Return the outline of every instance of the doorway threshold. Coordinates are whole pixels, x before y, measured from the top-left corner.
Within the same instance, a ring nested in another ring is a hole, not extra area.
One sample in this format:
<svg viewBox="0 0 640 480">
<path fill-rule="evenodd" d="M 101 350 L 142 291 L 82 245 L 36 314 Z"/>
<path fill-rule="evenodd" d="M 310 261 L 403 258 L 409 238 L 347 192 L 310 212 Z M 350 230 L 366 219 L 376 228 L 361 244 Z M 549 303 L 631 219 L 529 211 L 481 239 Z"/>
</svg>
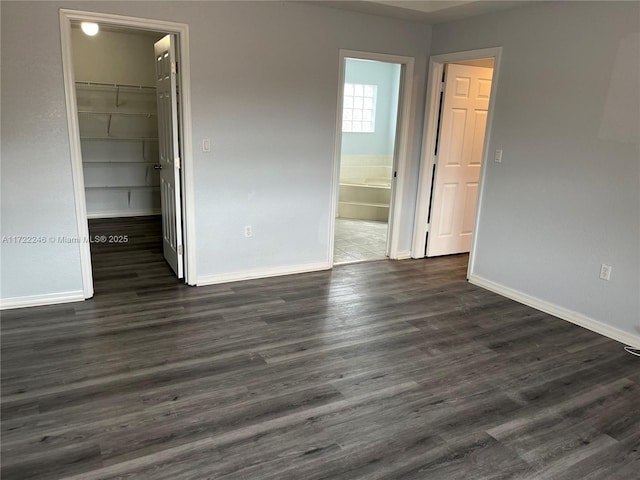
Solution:
<svg viewBox="0 0 640 480">
<path fill-rule="evenodd" d="M 376 262 L 385 261 L 390 260 L 386 257 L 384 258 L 361 259 L 346 260 L 338 261 L 334 261 L 334 267 L 348 265 L 363 263 Z"/>
</svg>

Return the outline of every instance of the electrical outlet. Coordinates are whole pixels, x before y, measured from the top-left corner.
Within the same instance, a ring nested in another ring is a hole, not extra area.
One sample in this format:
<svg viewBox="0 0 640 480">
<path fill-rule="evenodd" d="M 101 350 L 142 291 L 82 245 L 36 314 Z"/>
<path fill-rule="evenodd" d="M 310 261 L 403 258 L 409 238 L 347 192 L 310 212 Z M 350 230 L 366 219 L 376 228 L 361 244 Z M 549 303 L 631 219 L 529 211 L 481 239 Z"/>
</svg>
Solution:
<svg viewBox="0 0 640 480">
<path fill-rule="evenodd" d="M 251 225 L 247 225 L 246 227 L 245 225 L 244 231 L 245 237 L 252 237 L 252 229 Z"/>
<path fill-rule="evenodd" d="M 501 163 L 502 161 L 502 153 L 503 153 L 502 149 L 497 149 L 495 152 L 494 161 L 497 163 Z"/>
<path fill-rule="evenodd" d="M 605 263 L 601 264 L 601 268 L 599 278 L 603 280 L 609 281 L 611 276 L 612 269 L 612 265 L 604 264 Z"/>
</svg>

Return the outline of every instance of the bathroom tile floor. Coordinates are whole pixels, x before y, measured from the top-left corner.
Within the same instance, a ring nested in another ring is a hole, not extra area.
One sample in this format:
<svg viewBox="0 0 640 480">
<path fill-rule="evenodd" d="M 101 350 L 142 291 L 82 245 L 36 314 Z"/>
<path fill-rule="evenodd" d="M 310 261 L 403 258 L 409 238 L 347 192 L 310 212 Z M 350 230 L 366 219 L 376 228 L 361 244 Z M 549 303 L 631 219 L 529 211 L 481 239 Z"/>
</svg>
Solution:
<svg viewBox="0 0 640 480">
<path fill-rule="evenodd" d="M 335 232 L 334 264 L 342 264 L 385 259 L 387 236 L 387 228 L 388 224 L 385 222 L 360 220 L 353 219 L 337 218 Z"/>
</svg>

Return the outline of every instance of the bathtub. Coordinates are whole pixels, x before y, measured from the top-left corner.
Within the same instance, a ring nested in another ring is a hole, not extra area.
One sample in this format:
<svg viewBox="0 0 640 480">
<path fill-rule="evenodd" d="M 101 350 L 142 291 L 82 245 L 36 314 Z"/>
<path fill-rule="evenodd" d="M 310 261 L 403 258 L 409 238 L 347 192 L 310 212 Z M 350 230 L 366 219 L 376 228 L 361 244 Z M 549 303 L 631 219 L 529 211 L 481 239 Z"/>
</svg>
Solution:
<svg viewBox="0 0 640 480">
<path fill-rule="evenodd" d="M 338 217 L 344 218 L 381 221 L 388 221 L 390 200 L 391 182 L 392 157 L 387 155 L 342 155 L 341 164 L 339 191 Z"/>
<path fill-rule="evenodd" d="M 365 178 L 361 180 L 355 179 L 349 179 L 341 180 L 339 187 L 338 217 L 343 218 L 380 221 L 388 222 L 391 188 L 390 179 L 380 178 Z"/>
</svg>

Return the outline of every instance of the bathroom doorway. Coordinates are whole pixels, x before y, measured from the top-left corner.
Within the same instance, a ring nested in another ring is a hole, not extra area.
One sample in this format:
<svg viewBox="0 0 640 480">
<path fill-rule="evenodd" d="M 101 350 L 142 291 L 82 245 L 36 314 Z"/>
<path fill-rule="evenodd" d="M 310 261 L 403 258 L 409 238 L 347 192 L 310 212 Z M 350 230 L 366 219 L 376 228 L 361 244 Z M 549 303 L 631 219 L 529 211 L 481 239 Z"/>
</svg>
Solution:
<svg viewBox="0 0 640 480">
<path fill-rule="evenodd" d="M 340 161 L 334 243 L 333 264 L 342 264 L 386 259 L 389 255 L 389 228 L 392 211 L 394 180 L 397 169 L 396 165 L 403 70 L 403 63 L 346 57 L 343 64 L 344 74 L 342 87 L 340 132 L 341 136 L 339 157 Z"/>
</svg>

